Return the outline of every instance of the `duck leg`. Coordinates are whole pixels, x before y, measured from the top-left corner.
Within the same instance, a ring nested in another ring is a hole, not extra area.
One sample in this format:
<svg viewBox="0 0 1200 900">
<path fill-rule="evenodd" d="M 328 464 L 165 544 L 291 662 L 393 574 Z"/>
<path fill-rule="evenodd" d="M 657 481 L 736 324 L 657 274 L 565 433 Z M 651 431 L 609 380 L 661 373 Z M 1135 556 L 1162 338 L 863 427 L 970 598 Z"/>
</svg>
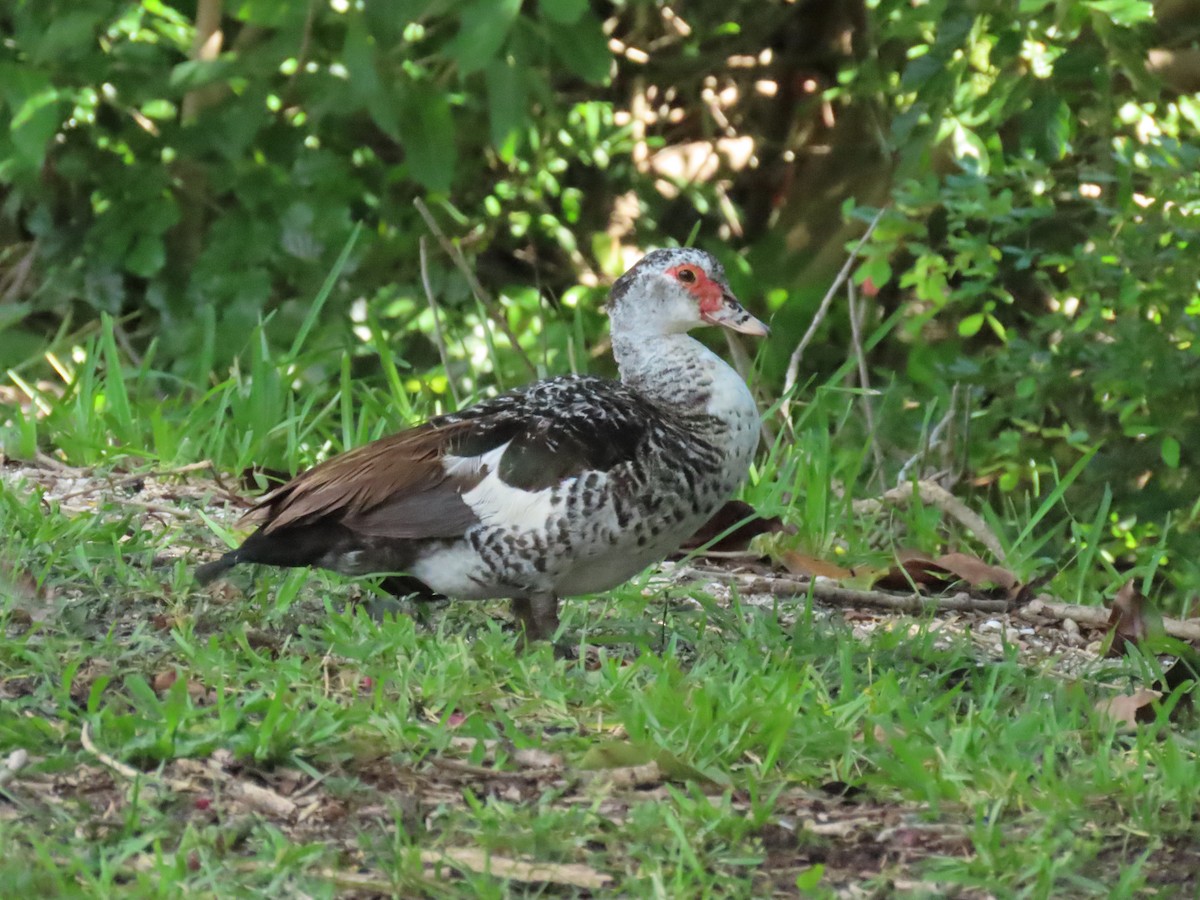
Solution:
<svg viewBox="0 0 1200 900">
<path fill-rule="evenodd" d="M 517 598 L 512 600 L 511 608 L 523 631 L 523 636 L 526 643 L 536 640 L 552 640 L 559 626 L 558 607 L 558 599 L 552 595 L 536 595 L 528 598 Z"/>
</svg>

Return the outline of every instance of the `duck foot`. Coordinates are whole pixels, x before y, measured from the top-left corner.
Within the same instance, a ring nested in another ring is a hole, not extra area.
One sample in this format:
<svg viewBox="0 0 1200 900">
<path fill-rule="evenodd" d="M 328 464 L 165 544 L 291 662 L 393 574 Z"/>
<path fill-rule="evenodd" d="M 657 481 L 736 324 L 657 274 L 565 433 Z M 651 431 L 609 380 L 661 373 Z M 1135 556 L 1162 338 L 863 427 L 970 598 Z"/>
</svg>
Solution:
<svg viewBox="0 0 1200 900">
<path fill-rule="evenodd" d="M 523 645 L 527 648 L 531 641 L 544 640 L 549 641 L 553 639 L 559 627 L 558 606 L 558 599 L 551 595 L 538 595 L 530 598 L 516 598 L 511 601 L 511 609 L 517 621 Z"/>
</svg>

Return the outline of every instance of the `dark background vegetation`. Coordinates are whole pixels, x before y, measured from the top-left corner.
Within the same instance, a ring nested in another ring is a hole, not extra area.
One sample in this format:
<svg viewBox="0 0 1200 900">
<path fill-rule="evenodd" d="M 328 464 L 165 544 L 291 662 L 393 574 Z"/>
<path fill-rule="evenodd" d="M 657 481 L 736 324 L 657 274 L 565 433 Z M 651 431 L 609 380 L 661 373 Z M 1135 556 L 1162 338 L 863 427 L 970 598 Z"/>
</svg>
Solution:
<svg viewBox="0 0 1200 900">
<path fill-rule="evenodd" d="M 1157 567 L 1185 595 L 1200 586 L 1198 515 L 1200 248 L 1200 3 L 1195 0 L 930 0 L 590 3 L 585 0 L 339 0 L 306 3 L 281 0 L 2 0 L 0 13 L 0 363 L 25 384 L 54 376 L 46 351 L 67 357 L 106 311 L 131 362 L 153 355 L 164 392 L 200 393 L 258 339 L 286 348 L 357 225 L 361 228 L 312 338 L 329 353 L 293 375 L 296 390 L 320 390 L 349 351 L 359 380 L 385 377 L 368 331 L 385 335 L 406 380 L 434 402 L 531 377 L 521 355 L 499 338 L 490 348 L 489 314 L 432 239 L 428 274 L 446 326 L 448 366 L 442 364 L 420 275 L 418 241 L 431 233 L 412 202 L 422 197 L 500 303 L 527 356 L 548 372 L 611 365 L 590 355 L 603 336 L 602 289 L 642 248 L 690 240 L 724 259 L 737 293 L 775 328 L 759 359 L 766 395 L 779 396 L 789 357 L 854 241 L 880 208 L 887 207 L 851 279 L 868 306 L 867 332 L 887 327 L 868 355 L 884 457 L 879 483 L 888 485 L 956 399 L 954 462 L 960 482 L 1018 524 L 1029 502 L 1090 451 L 1098 451 L 1067 495 L 1075 517 L 1088 522 L 1100 509 L 1105 551 L 1117 567 Z M 843 365 L 851 343 L 847 304 L 839 297 L 803 360 L 799 396 Z M 862 443 L 865 427 L 852 419 L 837 440 Z M 1071 553 L 1067 527 L 1050 555 Z M 31 414 L 14 400 L 8 416 Z"/>
</svg>

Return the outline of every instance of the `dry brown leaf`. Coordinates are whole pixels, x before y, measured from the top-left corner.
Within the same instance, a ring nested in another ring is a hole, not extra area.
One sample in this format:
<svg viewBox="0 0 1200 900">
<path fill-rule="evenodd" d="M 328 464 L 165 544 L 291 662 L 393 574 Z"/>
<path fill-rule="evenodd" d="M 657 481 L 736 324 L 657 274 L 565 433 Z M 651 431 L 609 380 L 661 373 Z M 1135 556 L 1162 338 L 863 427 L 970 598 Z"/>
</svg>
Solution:
<svg viewBox="0 0 1200 900">
<path fill-rule="evenodd" d="M 441 851 L 427 850 L 420 851 L 422 862 L 429 865 L 444 863 L 469 871 L 527 883 L 543 883 L 564 885 L 591 890 L 602 889 L 613 881 L 612 876 L 598 871 L 584 864 L 543 862 L 488 855 L 482 848 L 447 848 Z"/>
<path fill-rule="evenodd" d="M 152 680 L 152 688 L 156 693 L 161 695 L 170 689 L 178 679 L 178 673 L 174 668 L 162 670 L 155 674 Z"/>
<path fill-rule="evenodd" d="M 1151 632 L 1155 619 L 1161 620 L 1161 616 L 1146 597 L 1137 588 L 1132 580 L 1124 584 L 1113 600 L 1107 627 L 1111 640 L 1106 656 L 1122 656 L 1130 646 L 1138 646 L 1148 637 Z"/>
<path fill-rule="evenodd" d="M 945 590 L 955 583 L 958 579 L 951 575 L 933 560 L 927 557 L 910 557 L 902 560 L 873 582 L 872 587 L 883 590 L 910 591 L 914 586 L 930 588 L 936 591 Z"/>
<path fill-rule="evenodd" d="M 1162 696 L 1161 692 L 1142 688 L 1131 694 L 1123 694 L 1098 702 L 1095 707 L 1098 712 L 1113 719 L 1119 724 L 1129 728 L 1135 728 L 1140 723 L 1152 722 L 1155 716 L 1152 704 Z"/>
<path fill-rule="evenodd" d="M 786 550 L 780 556 L 780 560 L 789 573 L 811 577 L 823 577 L 838 580 L 845 580 L 851 578 L 855 575 L 854 571 L 793 550 Z"/>
<path fill-rule="evenodd" d="M 947 571 L 957 576 L 974 588 L 994 586 L 1010 591 L 1018 586 L 1018 580 L 1015 575 L 1002 567 L 991 565 L 972 555 L 960 553 L 950 553 L 938 557 L 934 562 Z"/>
<path fill-rule="evenodd" d="M 719 537 L 716 542 L 706 549 L 719 552 L 744 551 L 750 549 L 750 541 L 759 535 L 783 531 L 785 527 L 779 517 L 760 517 L 752 505 L 740 500 L 731 500 L 726 503 L 703 525 L 681 545 L 681 550 L 691 550 L 705 545 Z"/>
<path fill-rule="evenodd" d="M 898 565 L 893 567 L 873 583 L 872 587 L 888 590 L 911 590 L 913 585 L 935 592 L 948 590 L 962 582 L 973 588 L 998 587 L 1011 595 L 1020 588 L 1018 580 L 1012 573 L 1001 567 L 991 565 L 972 555 L 961 553 L 951 553 L 934 558 L 921 555 L 902 554 Z"/>
</svg>

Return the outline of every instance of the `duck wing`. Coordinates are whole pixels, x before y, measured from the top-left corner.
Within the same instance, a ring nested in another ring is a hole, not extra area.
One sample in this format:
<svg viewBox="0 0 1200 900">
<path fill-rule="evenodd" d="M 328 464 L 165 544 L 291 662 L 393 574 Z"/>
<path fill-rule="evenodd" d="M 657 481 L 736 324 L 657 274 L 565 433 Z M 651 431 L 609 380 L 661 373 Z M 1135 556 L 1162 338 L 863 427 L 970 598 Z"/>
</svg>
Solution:
<svg viewBox="0 0 1200 900">
<path fill-rule="evenodd" d="M 636 457 L 659 410 L 637 392 L 617 382 L 586 376 L 568 376 L 538 383 L 373 442 L 330 459 L 262 497 L 249 517 L 262 523 L 263 534 L 331 519 L 359 534 L 396 539 L 449 538 L 461 536 L 471 525 L 484 521 L 521 523 L 548 499 L 544 491 L 588 472 L 605 472 Z"/>
</svg>

